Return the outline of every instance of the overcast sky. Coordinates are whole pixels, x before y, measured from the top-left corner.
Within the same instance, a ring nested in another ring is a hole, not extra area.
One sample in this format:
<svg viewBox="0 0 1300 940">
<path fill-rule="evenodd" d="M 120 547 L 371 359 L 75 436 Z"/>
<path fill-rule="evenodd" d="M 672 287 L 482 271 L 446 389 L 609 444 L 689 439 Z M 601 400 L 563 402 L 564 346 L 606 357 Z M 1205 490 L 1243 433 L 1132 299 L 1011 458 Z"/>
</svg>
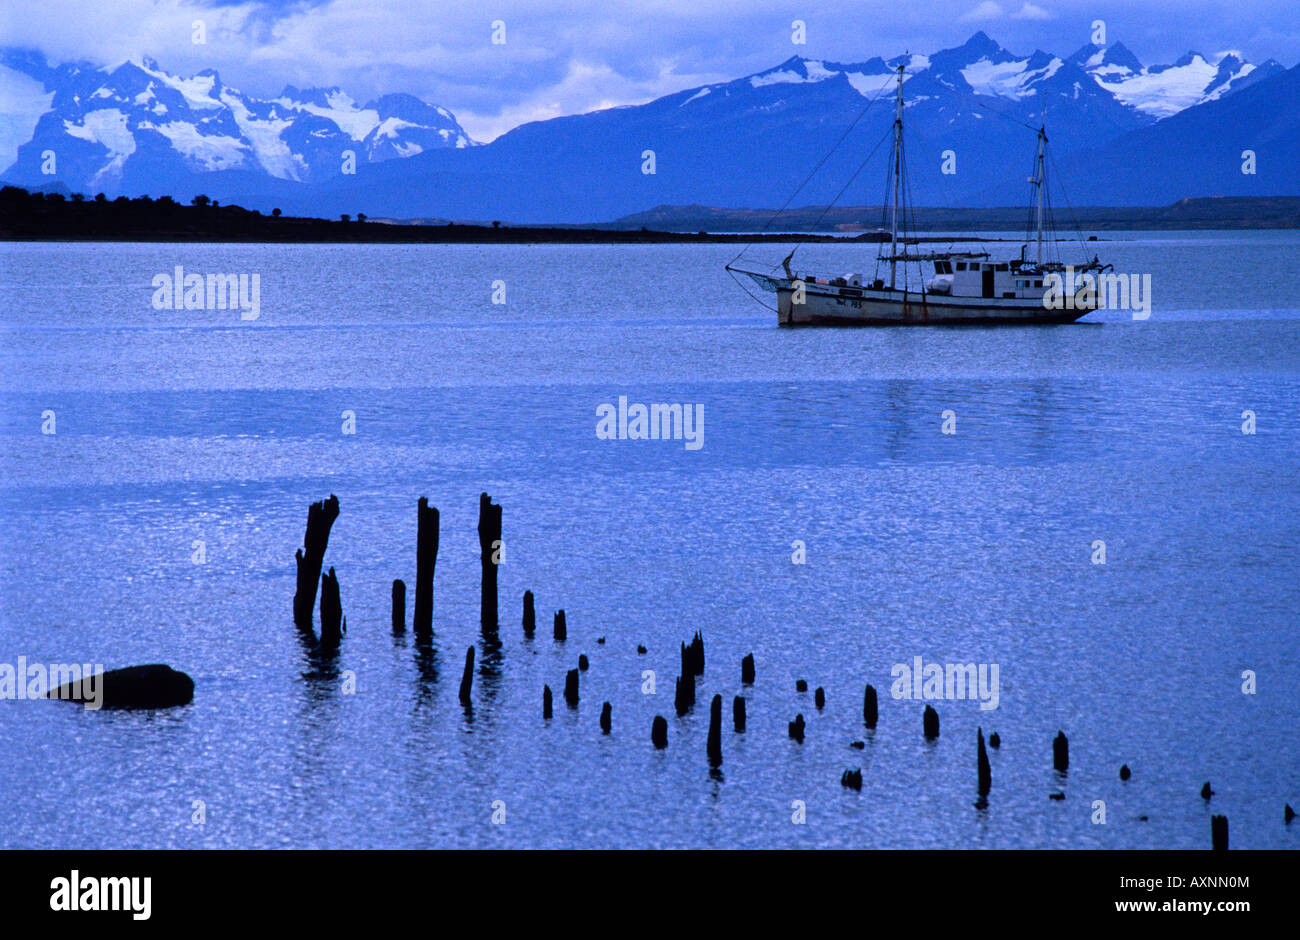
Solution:
<svg viewBox="0 0 1300 940">
<path fill-rule="evenodd" d="M 736 78 L 774 65 L 794 54 L 845 62 L 912 51 L 926 53 L 959 44 L 980 28 L 1013 52 L 1025 54 L 1039 48 L 1065 56 L 1089 40 L 1094 20 L 1104 20 L 1108 42 L 1122 41 L 1146 64 L 1170 62 L 1191 49 L 1207 54 L 1237 48 L 1253 63 L 1274 57 L 1290 68 L 1300 59 L 1300 21 L 1295 0 L 1033 0 L 815 0 L 766 3 L 761 0 L 433 0 L 265 0 L 0 0 L 0 45 L 39 48 L 53 62 L 82 59 L 112 65 L 130 57 L 153 56 L 168 71 L 186 74 L 215 67 L 225 83 L 255 95 L 276 95 L 284 85 L 341 87 L 360 102 L 384 92 L 405 91 L 452 110 L 473 138 L 486 141 L 522 122 L 638 102 L 697 85 Z M 791 23 L 806 22 L 806 45 L 793 44 Z M 505 44 L 492 44 L 492 23 L 505 23 Z M 192 23 L 205 24 L 206 44 L 194 44 Z"/>
</svg>

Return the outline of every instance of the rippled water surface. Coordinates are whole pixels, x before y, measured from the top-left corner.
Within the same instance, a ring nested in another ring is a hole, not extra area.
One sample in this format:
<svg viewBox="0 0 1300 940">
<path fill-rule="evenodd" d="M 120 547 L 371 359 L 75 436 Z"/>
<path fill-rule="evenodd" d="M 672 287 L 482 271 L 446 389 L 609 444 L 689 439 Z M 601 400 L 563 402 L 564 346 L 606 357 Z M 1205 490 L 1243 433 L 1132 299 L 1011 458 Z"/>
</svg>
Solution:
<svg viewBox="0 0 1300 940">
<path fill-rule="evenodd" d="M 1300 494 L 1300 306 L 1286 277 L 1300 262 L 1298 233 L 1123 233 L 1089 248 L 1124 271 L 1152 273 L 1151 319 L 1101 312 L 1072 327 L 784 331 L 722 271 L 732 246 L 484 246 L 2 245 L 0 260 L 0 662 L 170 663 L 196 679 L 193 705 L 154 713 L 91 712 L 60 702 L 1 701 L 0 844 L 6 847 L 1204 847 L 1212 811 L 1229 815 L 1234 847 L 1296 847 L 1281 806 L 1300 800 Z M 336 663 L 313 662 L 291 623 L 294 565 L 309 502 L 332 492 L 343 505 L 326 556 L 339 575 L 349 630 Z M 999 664 L 999 707 L 940 700 L 941 738 L 923 740 L 920 703 L 890 697 L 891 667 L 924 661 Z M 416 499 L 424 494 L 443 512 L 432 651 L 390 630 L 389 584 L 401 576 L 414 594 Z M 154 310 L 151 280 L 179 263 L 191 272 L 259 273 L 262 312 Z M 705 443 L 598 440 L 596 407 L 618 399 L 702 405 Z M 485 656 L 478 633 L 477 495 L 485 490 L 504 506 L 501 650 Z M 679 719 L 672 709 L 679 643 L 701 630 L 708 655 L 696 710 Z M 860 245 L 809 245 L 799 256 L 807 268 L 871 271 Z M 999 732 L 987 807 L 976 808 L 975 728 Z M 709 700 L 724 696 L 723 765 L 711 774 L 705 750 Z M 480 644 L 471 710 L 456 700 L 467 645 Z M 576 710 L 559 694 L 580 653 L 591 658 Z M 522 638 L 519 599 L 527 587 L 538 596 L 538 637 Z M 861 718 L 864 684 L 881 690 L 880 724 L 868 733 Z M 1069 774 L 1052 771 L 1051 738 L 1061 728 L 1071 737 Z M 668 717 L 670 747 L 656 752 L 648 739 L 655 714 Z M 748 730 L 731 731 L 731 696 L 748 697 Z M 551 611 L 567 610 L 568 642 L 551 641 Z M 740 659 L 753 651 L 758 681 L 741 688 Z M 840 787 L 842 770 L 863 769 L 861 793 Z M 542 684 L 557 690 L 554 718 L 542 720 Z M 796 712 L 808 720 L 802 746 L 785 733 Z M 822 712 L 795 680 L 827 690 Z M 612 703 L 613 733 L 598 729 L 601 702 Z M 751 251 L 771 263 L 787 250 L 772 244 Z M 941 434 L 942 412 L 955 413 L 956 434 Z M 41 434 L 44 411 L 55 412 L 56 434 Z"/>
</svg>

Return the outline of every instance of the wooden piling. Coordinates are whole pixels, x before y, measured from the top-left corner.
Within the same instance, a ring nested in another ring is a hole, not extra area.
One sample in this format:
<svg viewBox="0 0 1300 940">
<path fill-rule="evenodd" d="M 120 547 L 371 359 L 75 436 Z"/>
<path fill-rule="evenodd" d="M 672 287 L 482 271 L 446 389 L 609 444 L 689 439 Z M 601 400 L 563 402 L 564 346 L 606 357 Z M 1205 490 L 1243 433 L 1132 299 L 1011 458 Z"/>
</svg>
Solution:
<svg viewBox="0 0 1300 940">
<path fill-rule="evenodd" d="M 742 696 L 735 696 L 733 699 L 733 718 L 734 730 L 737 732 L 744 732 L 746 725 L 746 699 Z"/>
<path fill-rule="evenodd" d="M 1290 824 L 1296 816 L 1296 813 L 1292 807 L 1288 804 L 1284 804 L 1284 823 Z"/>
<path fill-rule="evenodd" d="M 1000 735 L 995 731 L 989 736 L 989 746 L 994 749 L 1000 749 Z"/>
<path fill-rule="evenodd" d="M 535 612 L 534 596 L 531 590 L 526 590 L 523 597 L 523 611 L 522 624 L 524 636 L 531 639 L 534 635 L 536 623 Z"/>
<path fill-rule="evenodd" d="M 850 789 L 860 792 L 862 788 L 862 772 L 860 768 L 847 769 L 842 773 L 841 780 L 842 787 Z"/>
<path fill-rule="evenodd" d="M 611 723 L 612 707 L 610 702 L 607 701 L 603 703 L 600 718 L 600 726 L 603 734 L 609 734 L 611 730 Z"/>
<path fill-rule="evenodd" d="M 578 664 L 579 671 L 588 671 L 589 667 L 589 661 L 586 654 L 580 654 Z"/>
<path fill-rule="evenodd" d="M 1119 773 L 1119 778 L 1123 781 L 1129 780 L 1131 776 L 1131 771 L 1127 764 L 1121 766 Z"/>
<path fill-rule="evenodd" d="M 346 619 L 342 614 L 339 585 L 335 571 L 332 566 L 321 578 L 320 619 L 320 644 L 323 649 L 337 649 L 343 635 L 346 631 Z"/>
<path fill-rule="evenodd" d="M 1068 768 L 1069 761 L 1068 746 L 1068 740 L 1062 731 L 1058 730 L 1058 734 L 1053 741 L 1053 766 L 1056 771 L 1065 772 Z"/>
<path fill-rule="evenodd" d="M 928 740 L 932 740 L 938 738 L 940 734 L 940 728 L 939 717 L 934 709 L 930 705 L 926 705 L 923 716 L 923 729 L 924 737 Z"/>
<path fill-rule="evenodd" d="M 1229 847 L 1229 827 L 1227 817 L 1222 815 L 1213 815 L 1211 820 L 1212 826 L 1212 847 L 1214 851 L 1227 851 Z"/>
<path fill-rule="evenodd" d="M 465 663 L 459 691 L 459 699 L 462 704 L 469 705 L 471 701 L 471 695 L 475 654 L 475 649 L 472 645 L 467 648 Z"/>
<path fill-rule="evenodd" d="M 1208 801 L 1214 794 L 1209 781 L 1206 781 L 1200 791 L 1201 798 Z"/>
<path fill-rule="evenodd" d="M 309 507 L 303 547 L 296 551 L 297 583 L 293 603 L 294 624 L 301 630 L 311 632 L 313 625 L 313 614 L 323 561 L 331 528 L 339 513 L 339 500 L 332 493 L 328 499 L 313 503 Z"/>
<path fill-rule="evenodd" d="M 991 787 L 991 769 L 981 728 L 977 728 L 977 757 L 978 791 L 980 797 L 987 797 Z"/>
<path fill-rule="evenodd" d="M 800 743 L 804 741 L 805 722 L 801 713 L 796 715 L 795 720 L 788 723 L 788 736 Z"/>
<path fill-rule="evenodd" d="M 743 685 L 752 685 L 755 680 L 755 662 L 752 652 L 744 657 L 742 661 L 742 673 L 741 680 Z"/>
<path fill-rule="evenodd" d="M 806 679 L 796 679 L 796 691 L 800 693 L 806 693 L 808 686 Z"/>
<path fill-rule="evenodd" d="M 554 613 L 553 628 L 554 641 L 563 642 L 567 639 L 567 627 L 565 611 L 561 609 Z"/>
<path fill-rule="evenodd" d="M 394 634 L 405 633 L 406 588 L 405 583 L 400 579 L 395 579 L 392 583 L 392 629 Z"/>
<path fill-rule="evenodd" d="M 863 716 L 865 724 L 867 728 L 875 728 L 878 720 L 878 704 L 876 691 L 872 685 L 868 684 L 865 688 L 864 693 Z"/>
<path fill-rule="evenodd" d="M 815 706 L 819 711 L 824 709 L 826 700 L 825 695 L 824 688 L 819 686 L 815 691 Z"/>
<path fill-rule="evenodd" d="M 566 675 L 566 679 L 564 696 L 567 704 L 572 708 L 576 707 L 579 702 L 579 670 L 575 669 L 570 669 Z"/>
<path fill-rule="evenodd" d="M 711 701 L 710 712 L 710 721 L 707 740 L 707 750 L 710 766 L 717 767 L 722 763 L 721 732 L 722 696 L 716 693 Z"/>
<path fill-rule="evenodd" d="M 548 685 L 544 685 L 543 694 L 543 715 L 544 719 L 551 719 L 553 712 L 553 695 L 552 691 Z"/>
<path fill-rule="evenodd" d="M 656 715 L 652 724 L 652 732 L 651 736 L 653 745 L 658 749 L 666 748 L 668 743 L 668 730 L 667 721 L 661 716 Z"/>
<path fill-rule="evenodd" d="M 413 631 L 417 639 L 429 639 L 433 636 L 432 622 L 434 603 L 434 578 L 439 542 L 439 513 L 436 508 L 429 506 L 427 497 L 420 497 L 417 504 L 417 550 L 416 585 L 413 618 Z"/>
<path fill-rule="evenodd" d="M 696 699 L 696 686 L 694 673 L 688 671 L 676 679 L 674 704 L 678 715 L 683 715 L 694 706 Z"/>
<path fill-rule="evenodd" d="M 492 503 L 488 494 L 484 492 L 480 495 L 478 530 L 481 553 L 481 628 L 484 636 L 494 636 L 498 630 L 498 562 L 502 545 L 502 506 Z"/>
</svg>

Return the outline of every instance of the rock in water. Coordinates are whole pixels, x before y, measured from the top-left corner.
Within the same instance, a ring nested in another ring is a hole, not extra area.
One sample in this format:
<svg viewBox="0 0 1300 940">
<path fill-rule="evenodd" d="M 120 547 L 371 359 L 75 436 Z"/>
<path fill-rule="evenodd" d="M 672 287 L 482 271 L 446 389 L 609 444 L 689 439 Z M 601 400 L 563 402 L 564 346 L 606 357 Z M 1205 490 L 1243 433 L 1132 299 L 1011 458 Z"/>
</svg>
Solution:
<svg viewBox="0 0 1300 940">
<path fill-rule="evenodd" d="M 188 675 L 163 664 L 149 664 L 102 672 L 82 680 L 65 684 L 47 693 L 47 697 L 84 703 L 91 708 L 161 708 L 189 704 L 193 699 L 194 682 Z"/>
</svg>

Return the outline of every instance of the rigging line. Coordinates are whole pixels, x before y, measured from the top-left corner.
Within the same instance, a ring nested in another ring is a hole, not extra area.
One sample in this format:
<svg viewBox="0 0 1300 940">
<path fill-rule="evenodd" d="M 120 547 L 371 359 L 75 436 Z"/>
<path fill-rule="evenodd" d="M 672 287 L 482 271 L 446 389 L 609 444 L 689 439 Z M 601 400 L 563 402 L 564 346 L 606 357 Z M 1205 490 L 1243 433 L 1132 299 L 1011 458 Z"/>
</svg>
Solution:
<svg viewBox="0 0 1300 940">
<path fill-rule="evenodd" d="M 800 184 L 790 195 L 782 206 L 764 225 L 758 234 L 766 232 L 768 228 L 784 211 L 840 146 L 851 132 L 894 80 L 892 74 L 874 97 L 870 99 L 838 139 Z M 734 265 L 754 243 L 750 242 L 746 244 L 730 263 Z"/>
<path fill-rule="evenodd" d="M 1082 231 L 1076 214 L 1066 192 L 1063 181 L 1059 180 L 1060 174 L 1053 156 L 1049 151 L 1048 159 L 1051 164 L 1052 176 L 1058 179 L 1057 185 L 1066 204 L 1072 226 L 1078 238 L 1079 246 L 1085 255 L 1087 250 L 1084 244 Z"/>
<path fill-rule="evenodd" d="M 817 219 L 810 228 L 810 232 L 815 230 L 825 216 L 849 187 L 856 179 L 883 143 L 886 138 L 892 134 L 893 130 L 892 125 L 874 146 L 848 180 L 831 201 L 822 210 Z M 800 242 L 796 247 L 802 246 Z"/>
</svg>

